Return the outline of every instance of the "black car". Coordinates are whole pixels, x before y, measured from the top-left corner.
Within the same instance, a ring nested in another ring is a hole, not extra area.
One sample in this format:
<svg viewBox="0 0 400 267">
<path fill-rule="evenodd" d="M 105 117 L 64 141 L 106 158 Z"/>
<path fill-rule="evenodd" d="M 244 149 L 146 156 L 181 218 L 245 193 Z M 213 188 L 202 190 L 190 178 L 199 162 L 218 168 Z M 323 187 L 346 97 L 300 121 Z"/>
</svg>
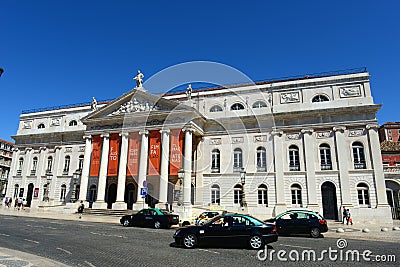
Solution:
<svg viewBox="0 0 400 267">
<path fill-rule="evenodd" d="M 173 236 L 175 240 L 176 245 L 185 247 L 186 248 L 193 248 L 199 245 L 224 245 L 228 244 L 233 245 L 246 245 L 252 249 L 260 249 L 266 244 L 276 242 L 278 238 L 274 224 L 268 224 L 248 215 L 238 214 L 226 214 L 215 217 L 204 225 L 183 227 L 177 230 Z"/>
<path fill-rule="evenodd" d="M 320 215 L 312 211 L 302 210 L 291 210 L 278 215 L 279 216 L 265 221 L 268 222 L 275 222 L 278 234 L 281 235 L 304 234 L 310 235 L 310 236 L 315 238 L 319 237 L 321 233 L 328 231 L 327 221 Z"/>
<path fill-rule="evenodd" d="M 120 223 L 124 226 L 152 227 L 157 229 L 162 227 L 169 228 L 173 225 L 179 224 L 179 215 L 172 214 L 166 211 L 154 208 L 150 208 L 148 209 L 143 209 L 136 213 L 137 214 L 127 215 L 123 216 L 120 220 Z"/>
</svg>

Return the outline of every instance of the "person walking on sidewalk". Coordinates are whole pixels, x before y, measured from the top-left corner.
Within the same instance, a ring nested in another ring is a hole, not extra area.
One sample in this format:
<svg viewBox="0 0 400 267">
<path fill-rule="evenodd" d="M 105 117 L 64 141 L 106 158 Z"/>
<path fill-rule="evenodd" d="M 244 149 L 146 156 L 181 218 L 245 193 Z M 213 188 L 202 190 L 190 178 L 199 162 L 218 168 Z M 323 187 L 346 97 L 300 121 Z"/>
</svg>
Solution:
<svg viewBox="0 0 400 267">
<path fill-rule="evenodd" d="M 79 219 L 81 219 L 81 216 L 83 212 L 84 208 L 84 204 L 82 200 L 81 199 L 80 204 L 78 208 Z"/>
<path fill-rule="evenodd" d="M 348 226 L 349 222 L 350 222 L 352 226 L 353 224 L 351 216 L 349 209 L 346 209 L 346 221 Z"/>
<path fill-rule="evenodd" d="M 343 211 L 342 216 L 343 214 L 343 219 L 342 224 L 345 224 L 346 216 L 346 211 L 347 211 L 345 207 L 343 207 Z"/>
</svg>

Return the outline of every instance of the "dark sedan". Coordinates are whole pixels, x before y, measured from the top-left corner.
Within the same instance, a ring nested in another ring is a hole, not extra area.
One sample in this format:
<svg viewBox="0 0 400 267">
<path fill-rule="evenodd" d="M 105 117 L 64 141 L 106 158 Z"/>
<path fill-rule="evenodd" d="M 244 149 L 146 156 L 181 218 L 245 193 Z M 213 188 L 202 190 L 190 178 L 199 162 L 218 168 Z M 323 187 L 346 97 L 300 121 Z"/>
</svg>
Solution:
<svg viewBox="0 0 400 267">
<path fill-rule="evenodd" d="M 312 211 L 302 210 L 291 210 L 278 215 L 279 216 L 265 221 L 268 222 L 275 222 L 278 234 L 283 235 L 302 234 L 306 234 L 312 237 L 316 238 L 320 236 L 324 232 L 328 231 L 327 221 L 320 215 Z"/>
<path fill-rule="evenodd" d="M 166 211 L 154 208 L 150 208 L 148 209 L 143 209 L 136 213 L 137 214 L 127 215 L 123 216 L 120 220 L 120 223 L 124 226 L 152 227 L 157 229 L 162 227 L 169 228 L 173 225 L 179 224 L 179 215 L 172 214 Z"/>
<path fill-rule="evenodd" d="M 233 245 L 245 245 L 252 249 L 260 249 L 266 244 L 276 242 L 278 238 L 274 224 L 268 224 L 248 215 L 238 214 L 225 214 L 216 217 L 202 226 L 189 226 L 183 227 L 177 230 L 174 235 L 175 242 L 178 246 L 182 246 L 186 248 L 193 248 L 199 245 L 224 245 L 228 244 Z"/>
</svg>

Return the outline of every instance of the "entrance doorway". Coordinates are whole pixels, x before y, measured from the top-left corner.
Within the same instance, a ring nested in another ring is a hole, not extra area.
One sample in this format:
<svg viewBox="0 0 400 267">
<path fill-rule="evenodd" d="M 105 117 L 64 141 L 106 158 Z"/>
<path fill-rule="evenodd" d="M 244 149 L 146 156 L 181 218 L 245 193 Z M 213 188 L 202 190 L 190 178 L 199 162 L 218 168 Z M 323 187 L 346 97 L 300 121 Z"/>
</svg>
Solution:
<svg viewBox="0 0 400 267">
<path fill-rule="evenodd" d="M 108 189 L 107 198 L 107 209 L 112 209 L 112 204 L 116 202 L 117 190 L 117 185 L 115 184 L 111 184 Z"/>
<path fill-rule="evenodd" d="M 154 196 L 154 186 L 150 183 L 149 182 L 147 186 L 148 188 L 148 192 L 145 198 L 145 203 L 151 208 L 155 208 L 155 206 L 158 202 L 158 201 Z"/>
<path fill-rule="evenodd" d="M 137 199 L 137 191 L 135 185 L 132 183 L 131 183 L 126 186 L 124 201 L 127 203 L 127 209 L 132 210 L 133 208 L 133 204 L 136 203 Z"/>
<path fill-rule="evenodd" d="M 97 199 L 97 186 L 94 184 L 93 183 L 90 187 L 89 192 L 89 208 L 92 208 L 93 202 L 95 202 Z"/>
<path fill-rule="evenodd" d="M 27 200 L 26 206 L 29 207 L 31 206 L 32 199 L 34 187 L 33 183 L 30 183 L 28 186 L 27 197 L 26 202 Z"/>
<path fill-rule="evenodd" d="M 322 194 L 323 216 L 327 219 L 339 220 L 338 219 L 337 198 L 336 195 L 336 188 L 334 184 L 330 182 L 324 182 L 321 187 L 322 193 Z"/>
</svg>

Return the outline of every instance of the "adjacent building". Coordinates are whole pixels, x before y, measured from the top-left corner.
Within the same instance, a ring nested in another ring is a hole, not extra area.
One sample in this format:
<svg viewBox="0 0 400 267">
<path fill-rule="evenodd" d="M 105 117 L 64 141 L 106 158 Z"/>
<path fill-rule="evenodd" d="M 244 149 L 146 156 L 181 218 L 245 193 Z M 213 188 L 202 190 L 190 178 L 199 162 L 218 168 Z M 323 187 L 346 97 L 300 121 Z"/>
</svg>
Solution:
<svg viewBox="0 0 400 267">
<path fill-rule="evenodd" d="M 10 142 L 0 139 L 0 198 L 1 198 L 5 195 L 7 186 L 8 179 L 8 175 L 10 171 L 12 157 L 14 144 Z"/>
<path fill-rule="evenodd" d="M 400 219 L 400 139 L 399 141 L 400 133 L 400 122 L 388 122 L 379 127 L 379 135 L 381 143 L 381 149 L 382 157 L 385 179 L 387 198 L 392 211 L 392 215 L 393 219 Z"/>
<path fill-rule="evenodd" d="M 14 137 L 16 144 L 7 196 L 27 198 L 30 207 L 65 205 L 79 199 L 87 202 L 90 207 L 102 209 L 139 209 L 146 205 L 170 208 L 186 217 L 198 209 L 215 207 L 235 212 L 247 212 L 261 218 L 268 218 L 288 209 L 301 208 L 316 210 L 329 219 L 341 219 L 343 207 L 350 208 L 355 221 L 391 223 L 392 218 L 387 199 L 376 116 L 381 106 L 374 103 L 370 87 L 369 73 L 363 70 L 319 75 L 197 90 L 159 95 L 152 94 L 140 85 L 111 101 L 94 105 L 73 106 L 55 109 L 30 111 L 21 114 L 18 132 Z"/>
</svg>

